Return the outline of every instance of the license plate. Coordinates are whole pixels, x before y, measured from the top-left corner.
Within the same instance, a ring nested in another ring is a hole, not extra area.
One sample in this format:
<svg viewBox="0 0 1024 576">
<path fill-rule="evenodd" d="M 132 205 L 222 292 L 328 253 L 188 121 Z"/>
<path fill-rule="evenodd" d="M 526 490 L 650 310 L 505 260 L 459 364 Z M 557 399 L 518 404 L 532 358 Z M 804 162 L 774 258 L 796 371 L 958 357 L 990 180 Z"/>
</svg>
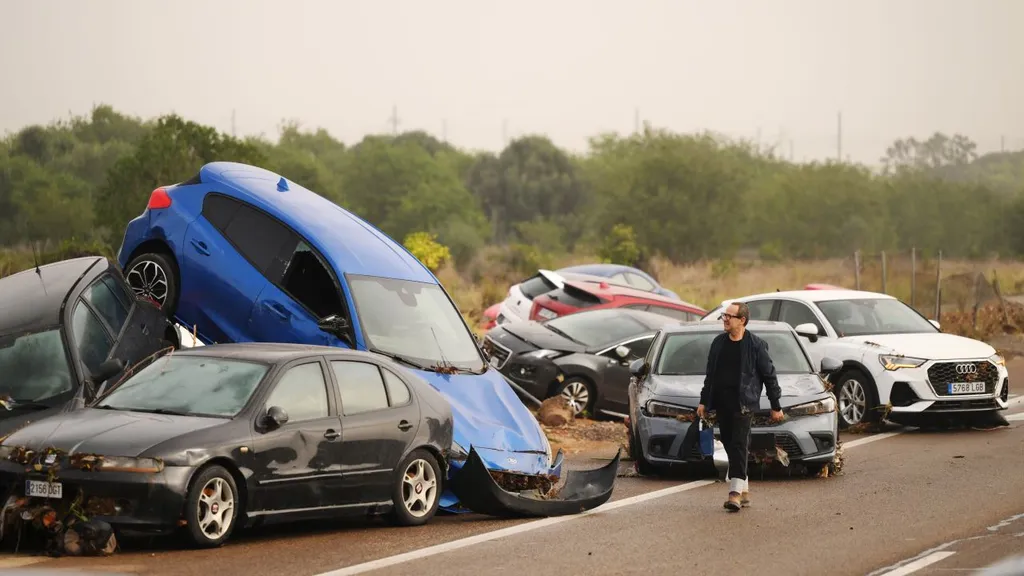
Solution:
<svg viewBox="0 0 1024 576">
<path fill-rule="evenodd" d="M 948 384 L 949 394 L 979 394 L 985 392 L 985 382 L 956 382 Z"/>
<path fill-rule="evenodd" d="M 25 490 L 26 496 L 33 497 L 38 497 L 60 499 L 62 498 L 62 483 L 58 482 L 50 482 L 31 480 L 26 480 L 26 485 Z"/>
</svg>

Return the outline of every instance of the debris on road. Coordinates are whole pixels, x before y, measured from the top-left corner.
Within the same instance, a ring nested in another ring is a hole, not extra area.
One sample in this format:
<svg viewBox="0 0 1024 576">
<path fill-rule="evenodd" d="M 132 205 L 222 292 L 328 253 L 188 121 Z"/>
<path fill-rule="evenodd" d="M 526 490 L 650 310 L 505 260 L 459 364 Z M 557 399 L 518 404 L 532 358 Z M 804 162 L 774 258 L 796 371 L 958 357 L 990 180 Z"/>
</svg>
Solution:
<svg viewBox="0 0 1024 576">
<path fill-rule="evenodd" d="M 573 413 L 564 397 L 557 395 L 544 400 L 537 411 L 537 417 L 541 424 L 545 426 L 563 426 L 573 421 Z"/>
<path fill-rule="evenodd" d="M 561 449 L 567 454 L 578 456 L 582 455 L 599 454 L 603 458 L 621 448 L 628 454 L 628 447 L 627 428 L 619 421 L 598 421 L 581 418 L 575 418 L 560 426 L 553 426 L 547 425 L 542 422 L 541 426 L 552 446 L 553 452 Z"/>
</svg>

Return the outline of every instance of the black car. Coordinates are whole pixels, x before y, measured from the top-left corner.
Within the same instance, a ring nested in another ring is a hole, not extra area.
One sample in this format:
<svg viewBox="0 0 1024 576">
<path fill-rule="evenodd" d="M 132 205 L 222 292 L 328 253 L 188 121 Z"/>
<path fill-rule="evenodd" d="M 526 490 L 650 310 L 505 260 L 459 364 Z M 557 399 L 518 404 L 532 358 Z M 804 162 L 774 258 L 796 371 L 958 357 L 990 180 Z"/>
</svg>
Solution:
<svg viewBox="0 0 1024 576">
<path fill-rule="evenodd" d="M 244 343 L 205 346 L 164 354 L 107 392 L 91 406 L 28 425 L 0 443 L 0 490 L 35 501 L 49 502 L 60 513 L 81 497 L 80 509 L 124 533 L 167 533 L 182 525 L 199 548 L 221 545 L 237 526 L 326 516 L 392 513 L 400 525 L 420 525 L 430 520 L 437 510 L 453 434 L 452 409 L 438 391 L 390 359 L 368 352 L 296 344 Z"/>
<path fill-rule="evenodd" d="M 575 414 L 586 412 L 593 416 L 599 413 L 624 417 L 628 407 L 629 362 L 645 355 L 657 330 L 663 326 L 680 324 L 679 320 L 661 314 L 624 308 L 612 308 L 583 311 L 545 321 L 523 321 L 503 324 L 492 329 L 484 336 L 483 348 L 493 366 L 531 395 L 542 399 L 560 394 L 566 398 Z"/>
<path fill-rule="evenodd" d="M 106 383 L 115 383 L 127 367 L 165 348 L 177 347 L 179 342 L 176 328 L 153 302 L 136 297 L 115 264 L 102 256 L 89 256 L 38 266 L 0 279 L 0 437 L 29 420 L 35 421 L 80 407 L 94 398 Z"/>
</svg>

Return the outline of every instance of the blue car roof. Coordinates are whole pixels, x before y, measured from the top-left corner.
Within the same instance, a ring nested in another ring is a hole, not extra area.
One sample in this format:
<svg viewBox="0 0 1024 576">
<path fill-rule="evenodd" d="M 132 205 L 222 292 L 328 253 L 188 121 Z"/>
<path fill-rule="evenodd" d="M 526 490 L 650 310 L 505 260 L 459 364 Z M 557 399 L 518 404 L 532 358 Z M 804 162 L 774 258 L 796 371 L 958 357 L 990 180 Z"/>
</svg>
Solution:
<svg viewBox="0 0 1024 576">
<path fill-rule="evenodd" d="M 437 284 L 437 280 L 429 270 L 400 244 L 369 223 L 322 196 L 286 178 L 287 190 L 278 188 L 283 176 L 265 169 L 235 162 L 214 162 L 204 165 L 200 171 L 200 179 L 205 184 L 219 184 L 235 195 L 267 211 L 308 239 L 337 270 L 347 274 L 365 275 Z"/>
</svg>

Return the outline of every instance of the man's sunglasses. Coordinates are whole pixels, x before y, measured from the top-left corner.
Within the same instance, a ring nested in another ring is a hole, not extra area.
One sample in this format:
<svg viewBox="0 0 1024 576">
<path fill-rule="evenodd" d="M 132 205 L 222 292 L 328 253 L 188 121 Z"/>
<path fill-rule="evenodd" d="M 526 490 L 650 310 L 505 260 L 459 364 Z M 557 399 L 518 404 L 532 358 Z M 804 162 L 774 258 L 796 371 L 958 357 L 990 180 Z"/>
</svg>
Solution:
<svg viewBox="0 0 1024 576">
<path fill-rule="evenodd" d="M 718 320 L 722 320 L 741 319 L 742 317 L 743 316 L 732 315 L 727 313 L 723 313 L 718 316 Z"/>
</svg>

